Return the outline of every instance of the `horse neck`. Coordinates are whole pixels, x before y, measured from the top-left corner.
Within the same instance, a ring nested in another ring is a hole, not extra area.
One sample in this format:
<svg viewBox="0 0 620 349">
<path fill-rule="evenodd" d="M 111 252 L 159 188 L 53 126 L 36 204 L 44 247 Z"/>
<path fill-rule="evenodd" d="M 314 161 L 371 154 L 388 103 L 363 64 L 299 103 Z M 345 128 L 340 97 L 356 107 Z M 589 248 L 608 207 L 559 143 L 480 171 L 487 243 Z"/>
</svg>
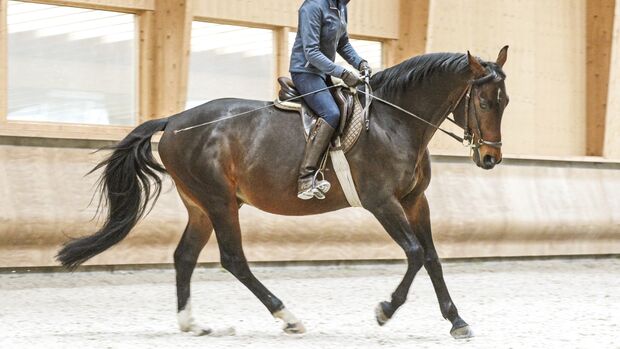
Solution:
<svg viewBox="0 0 620 349">
<path fill-rule="evenodd" d="M 451 109 L 455 108 L 460 98 L 467 87 L 467 81 L 472 77 L 468 76 L 464 76 L 454 73 L 444 73 L 443 76 L 433 78 L 431 82 L 423 82 L 404 89 L 387 97 L 391 102 L 413 113 L 431 124 L 439 126 L 446 118 L 449 114 Z M 413 117 L 399 112 L 392 113 L 392 115 L 397 118 L 407 120 L 404 124 L 408 132 L 419 146 L 421 151 L 424 151 L 437 130 L 436 128 L 421 122 Z"/>
</svg>

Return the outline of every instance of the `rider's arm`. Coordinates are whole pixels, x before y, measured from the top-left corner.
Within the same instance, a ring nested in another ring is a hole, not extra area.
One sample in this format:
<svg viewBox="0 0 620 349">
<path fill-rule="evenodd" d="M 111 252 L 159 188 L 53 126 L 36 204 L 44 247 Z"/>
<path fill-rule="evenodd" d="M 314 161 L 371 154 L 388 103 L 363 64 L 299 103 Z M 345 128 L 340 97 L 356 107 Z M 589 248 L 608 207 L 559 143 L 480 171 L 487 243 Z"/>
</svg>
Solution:
<svg viewBox="0 0 620 349">
<path fill-rule="evenodd" d="M 317 6 L 303 6 L 299 12 L 299 29 L 302 41 L 305 56 L 309 63 L 326 74 L 338 77 L 342 75 L 344 68 L 335 64 L 320 51 L 320 37 L 322 22 L 322 18 L 321 9 Z"/>
<path fill-rule="evenodd" d="M 342 57 L 352 66 L 359 70 L 360 64 L 363 60 L 358 54 L 355 50 L 351 44 L 347 32 L 340 38 L 337 50 L 338 54 Z"/>
</svg>

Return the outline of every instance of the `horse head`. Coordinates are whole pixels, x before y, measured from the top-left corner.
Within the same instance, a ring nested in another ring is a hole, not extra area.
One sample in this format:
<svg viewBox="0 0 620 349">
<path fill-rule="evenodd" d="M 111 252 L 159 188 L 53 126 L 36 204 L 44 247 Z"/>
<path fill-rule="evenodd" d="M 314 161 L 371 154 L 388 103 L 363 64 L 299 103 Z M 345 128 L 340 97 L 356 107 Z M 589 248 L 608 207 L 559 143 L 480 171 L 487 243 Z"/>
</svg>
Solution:
<svg viewBox="0 0 620 349">
<path fill-rule="evenodd" d="M 501 49 L 496 62 L 484 62 L 474 57 L 468 52 L 469 67 L 473 75 L 463 100 L 462 106 L 454 112 L 455 120 L 465 131 L 466 137 L 471 144 L 473 161 L 481 168 L 489 170 L 502 161 L 501 123 L 503 113 L 509 101 L 504 81 L 506 76 L 502 69 L 507 59 L 508 45 Z"/>
</svg>

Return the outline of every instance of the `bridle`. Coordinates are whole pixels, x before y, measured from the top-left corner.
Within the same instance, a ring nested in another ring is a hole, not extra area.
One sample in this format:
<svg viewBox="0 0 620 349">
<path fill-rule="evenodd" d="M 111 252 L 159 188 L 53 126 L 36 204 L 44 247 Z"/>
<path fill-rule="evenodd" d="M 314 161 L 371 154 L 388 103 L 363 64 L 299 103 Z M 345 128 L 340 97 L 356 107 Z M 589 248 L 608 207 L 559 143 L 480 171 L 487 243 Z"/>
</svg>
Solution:
<svg viewBox="0 0 620 349">
<path fill-rule="evenodd" d="M 478 150 L 483 145 L 491 146 L 498 149 L 502 147 L 502 141 L 493 142 L 484 139 L 480 125 L 479 117 L 474 104 L 472 107 L 471 98 L 472 92 L 476 92 L 477 87 L 492 81 L 496 83 L 500 82 L 506 78 L 493 70 L 491 72 L 483 77 L 474 80 L 470 80 L 465 90 L 461 95 L 448 114 L 452 113 L 465 97 L 464 116 L 464 126 L 459 125 L 453 118 L 448 117 L 446 118 L 464 130 L 464 135 L 462 139 L 460 139 L 465 147 L 469 147 L 473 150 Z M 475 122 L 475 132 L 477 131 L 478 140 L 474 143 L 474 135 L 476 134 L 471 132 L 469 126 L 469 120 L 470 110 L 473 106 L 473 118 Z"/>
</svg>

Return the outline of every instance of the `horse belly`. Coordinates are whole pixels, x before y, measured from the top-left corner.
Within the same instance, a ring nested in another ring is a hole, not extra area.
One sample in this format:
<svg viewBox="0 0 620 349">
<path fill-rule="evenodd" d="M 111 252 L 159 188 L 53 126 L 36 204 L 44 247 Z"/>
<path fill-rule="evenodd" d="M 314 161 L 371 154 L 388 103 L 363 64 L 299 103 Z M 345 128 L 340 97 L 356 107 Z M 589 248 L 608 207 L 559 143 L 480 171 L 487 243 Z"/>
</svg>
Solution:
<svg viewBox="0 0 620 349">
<path fill-rule="evenodd" d="M 336 210 L 349 206 L 332 169 L 328 168 L 326 172 L 326 179 L 332 183 L 332 187 L 325 200 L 302 200 L 297 197 L 297 182 L 299 170 L 304 151 L 305 141 L 300 124 L 287 125 L 290 132 L 284 135 L 280 132 L 267 132 L 264 136 L 258 137 L 243 151 L 245 159 L 243 166 L 236 171 L 237 191 L 238 198 L 245 203 L 270 213 L 295 216 L 317 214 Z"/>
</svg>

